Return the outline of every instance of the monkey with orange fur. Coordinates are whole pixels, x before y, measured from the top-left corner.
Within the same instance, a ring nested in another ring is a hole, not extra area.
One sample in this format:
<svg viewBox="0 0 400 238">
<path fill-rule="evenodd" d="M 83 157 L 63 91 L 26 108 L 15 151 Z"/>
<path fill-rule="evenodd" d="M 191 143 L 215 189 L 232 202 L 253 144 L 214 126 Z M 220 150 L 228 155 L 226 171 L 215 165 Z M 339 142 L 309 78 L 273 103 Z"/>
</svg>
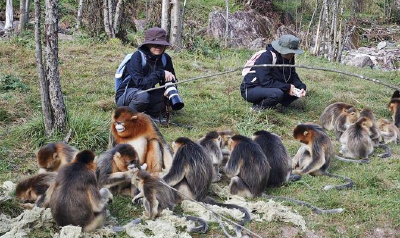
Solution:
<svg viewBox="0 0 400 238">
<path fill-rule="evenodd" d="M 359 115 L 358 111 L 343 111 L 337 118 L 334 125 L 335 129 L 334 127 L 336 138 L 338 141 L 342 135 L 347 128 L 351 125 L 356 122 L 360 114 Z"/>
<path fill-rule="evenodd" d="M 341 102 L 337 102 L 327 106 L 321 115 L 320 120 L 322 127 L 323 128 L 327 130 L 332 130 L 334 129 L 336 120 L 341 113 L 344 112 L 354 112 L 358 114 L 358 110 L 352 105 L 345 103 Z"/>
<path fill-rule="evenodd" d="M 37 206 L 50 207 L 53 218 L 59 226 L 73 225 L 82 227 L 85 232 L 93 230 L 102 226 L 104 222 L 106 213 L 106 205 L 113 197 L 110 191 L 105 188 L 99 190 L 95 173 L 94 154 L 91 150 L 85 150 L 78 153 L 71 163 L 62 167 L 57 174 L 56 181 L 46 190 L 46 195 L 37 201 Z"/>
<path fill-rule="evenodd" d="M 40 168 L 38 173 L 51 172 L 57 172 L 61 166 L 65 165 L 70 163 L 75 156 L 79 151 L 75 148 L 71 146 L 64 142 L 58 142 L 54 143 L 51 143 L 41 148 L 38 152 L 37 157 L 37 161 Z"/>
<path fill-rule="evenodd" d="M 18 199 L 23 203 L 24 203 L 24 207 L 33 207 L 33 203 L 34 203 L 44 195 L 51 184 L 54 183 L 57 173 L 55 172 L 45 172 L 47 173 L 42 173 L 26 179 L 18 183 L 15 194 Z"/>
<path fill-rule="evenodd" d="M 112 134 L 113 146 L 117 144 L 130 144 L 137 152 L 141 165 L 145 163 L 147 164 L 147 171 L 153 174 L 159 174 L 163 168 L 168 171 L 171 167 L 172 163 L 172 155 L 169 146 L 150 117 L 142 113 L 137 112 L 133 109 L 129 107 L 118 107 L 115 111 L 112 116 L 111 132 Z"/>
<path fill-rule="evenodd" d="M 392 143 L 397 144 L 400 139 L 400 131 L 393 123 L 388 120 L 384 119 L 379 119 L 377 123 L 378 126 L 381 132 L 381 138 L 385 144 Z"/>
<path fill-rule="evenodd" d="M 400 93 L 397 89 L 393 94 L 390 101 L 388 105 L 388 109 L 392 112 L 392 116 L 393 122 L 394 123 L 396 127 L 400 128 Z"/>
</svg>

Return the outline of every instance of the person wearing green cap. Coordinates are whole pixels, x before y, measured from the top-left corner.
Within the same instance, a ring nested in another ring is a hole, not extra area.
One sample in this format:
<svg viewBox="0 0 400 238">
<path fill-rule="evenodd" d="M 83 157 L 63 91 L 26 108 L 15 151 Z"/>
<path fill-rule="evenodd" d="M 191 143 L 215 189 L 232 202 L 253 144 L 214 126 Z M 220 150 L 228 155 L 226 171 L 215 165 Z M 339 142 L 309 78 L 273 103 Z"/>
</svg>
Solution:
<svg viewBox="0 0 400 238">
<path fill-rule="evenodd" d="M 253 109 L 256 110 L 272 108 L 279 103 L 284 107 L 286 107 L 300 97 L 304 97 L 306 94 L 306 86 L 300 79 L 294 67 L 254 67 L 246 74 L 240 87 L 242 97 L 247 101 L 253 103 Z M 282 35 L 279 39 L 274 41 L 266 46 L 266 51 L 259 56 L 253 65 L 270 64 L 289 64 L 294 65 L 295 61 L 294 56 L 305 52 L 299 48 L 300 39 L 292 35 Z"/>
</svg>

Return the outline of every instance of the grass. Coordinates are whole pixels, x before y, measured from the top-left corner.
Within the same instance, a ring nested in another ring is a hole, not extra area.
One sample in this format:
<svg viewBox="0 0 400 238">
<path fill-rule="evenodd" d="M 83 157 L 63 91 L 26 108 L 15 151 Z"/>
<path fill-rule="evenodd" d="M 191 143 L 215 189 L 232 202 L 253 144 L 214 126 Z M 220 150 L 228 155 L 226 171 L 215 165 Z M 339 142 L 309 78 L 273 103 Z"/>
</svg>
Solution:
<svg viewBox="0 0 400 238">
<path fill-rule="evenodd" d="M 239 72 L 181 85 L 179 89 L 186 106 L 183 110 L 174 113 L 172 120 L 193 126 L 192 130 L 173 126 L 160 128 L 167 141 L 171 142 L 178 137 L 183 136 L 198 139 L 210 130 L 231 129 L 250 137 L 255 130 L 262 129 L 269 130 L 281 136 L 290 154 L 294 155 L 300 144 L 292 139 L 292 130 L 299 122 L 318 122 L 319 116 L 325 107 L 332 102 L 343 101 L 354 104 L 359 108 L 371 107 L 378 117 L 392 118 L 386 106 L 392 93 L 391 89 L 359 79 L 327 72 L 298 69 L 298 73 L 308 87 L 308 94 L 303 102 L 297 102 L 283 113 L 273 110 L 257 113 L 250 111 L 250 105 L 241 98 L 239 88 L 242 78 Z M 393 155 L 391 159 L 383 160 L 374 155 L 370 164 L 364 165 L 349 164 L 333 160 L 330 172 L 344 175 L 355 179 L 354 189 L 342 191 L 322 191 L 323 187 L 328 184 L 338 184 L 342 182 L 331 178 L 304 176 L 303 182 L 295 183 L 278 188 L 269 189 L 268 193 L 274 195 L 284 195 L 307 201 L 323 208 L 346 208 L 342 214 L 319 216 L 312 213 L 309 209 L 293 206 L 295 210 L 305 217 L 309 231 L 304 233 L 283 222 L 261 223 L 253 222 L 247 227 L 264 236 L 286 236 L 291 230 L 300 237 L 312 234 L 330 237 L 357 237 L 376 236 L 376 228 L 399 235 L 400 229 L 400 201 L 398 197 L 400 190 L 400 150 L 398 146 L 392 146 Z M 98 154 L 104 151 L 107 145 L 109 124 L 112 111 L 115 107 L 113 74 L 124 55 L 135 50 L 115 40 L 103 43 L 94 41 L 88 38 L 80 38 L 73 41 L 60 42 L 60 71 L 62 87 L 68 109 L 68 126 L 72 129 L 71 144 L 80 149 L 92 149 Z M 35 151 L 44 144 L 62 139 L 64 135 L 57 135 L 51 138 L 44 137 L 41 115 L 39 86 L 33 48 L 31 42 L 21 41 L 0 42 L 0 88 L 5 81 L 14 86 L 0 92 L 0 182 L 7 180 L 16 182 L 36 173 Z M 223 50 L 214 46 L 205 51 L 201 49 L 191 52 L 184 51 L 179 53 L 167 52 L 173 57 L 176 73 L 180 80 L 226 70 L 240 66 L 251 56 L 253 52 L 242 50 Z M 305 54 L 297 57 L 297 63 L 315 66 L 337 68 L 379 79 L 396 85 L 400 85 L 399 72 L 384 72 L 367 69 L 361 69 L 329 63 L 322 59 Z M 111 214 L 116 217 L 120 224 L 124 224 L 142 214 L 142 208 L 131 204 L 129 198 L 117 196 L 110 208 Z M 15 199 L 1 204 L 0 212 L 15 217 L 22 211 Z M 212 225 L 212 230 L 199 237 L 223 236 L 217 226 Z M 39 231 L 32 236 L 36 237 L 50 237 L 53 231 Z M 337 151 L 339 144 L 334 140 Z M 124 233 L 118 237 L 127 237 Z M 333 132 L 329 135 L 334 138 Z"/>
</svg>

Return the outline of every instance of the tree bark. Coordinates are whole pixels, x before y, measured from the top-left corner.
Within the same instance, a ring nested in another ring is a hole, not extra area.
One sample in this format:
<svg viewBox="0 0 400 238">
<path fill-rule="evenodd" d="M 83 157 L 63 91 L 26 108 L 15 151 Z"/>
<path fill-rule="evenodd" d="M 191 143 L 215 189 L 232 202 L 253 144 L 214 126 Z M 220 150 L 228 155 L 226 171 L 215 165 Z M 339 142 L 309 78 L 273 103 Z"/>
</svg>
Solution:
<svg viewBox="0 0 400 238">
<path fill-rule="evenodd" d="M 6 19 L 4 31 L 9 31 L 13 29 L 13 4 L 12 0 L 6 0 Z"/>
<path fill-rule="evenodd" d="M 224 37 L 225 43 L 225 47 L 228 47 L 229 45 L 228 39 L 229 35 L 229 0 L 225 0 L 226 8 L 225 26 L 225 32 Z"/>
<path fill-rule="evenodd" d="M 25 13 L 26 21 L 24 22 L 28 23 L 29 22 L 30 8 L 30 2 L 31 2 L 30 0 L 26 0 L 26 5 L 25 10 L 26 8 L 26 15 Z"/>
<path fill-rule="evenodd" d="M 324 2 L 323 5 L 321 7 L 317 29 L 315 44 L 313 52 L 314 55 L 319 55 L 320 41 L 321 30 L 322 20 L 324 12 Z"/>
<path fill-rule="evenodd" d="M 169 34 L 169 8 L 170 4 L 169 0 L 162 0 L 162 7 L 161 24 L 161 28 L 165 30 L 168 36 Z"/>
<path fill-rule="evenodd" d="M 53 114 L 54 124 L 54 130 L 62 132 L 66 132 L 66 108 L 64 102 L 59 76 L 59 72 L 58 65 L 59 62 L 58 57 L 58 20 L 59 16 L 58 5 L 59 4 L 58 0 L 45 0 L 46 11 L 45 18 L 45 31 L 46 51 L 46 76 L 49 82 L 49 93 L 52 110 Z"/>
<path fill-rule="evenodd" d="M 317 0 L 316 3 L 315 10 L 314 8 L 313 14 L 308 26 L 305 38 L 306 41 L 305 44 L 308 49 L 310 47 L 309 36 L 310 29 L 312 25 L 314 22 L 315 16 L 318 9 L 319 4 L 319 0 Z"/>
<path fill-rule="evenodd" d="M 123 0 L 118 0 L 118 3 L 117 3 L 115 12 L 113 28 L 114 35 L 116 35 L 117 34 L 119 30 L 118 29 L 120 22 L 121 16 L 121 12 Z"/>
<path fill-rule="evenodd" d="M 24 31 L 25 29 L 27 19 L 26 16 L 26 0 L 20 0 L 20 14 L 19 31 L 20 33 Z"/>
<path fill-rule="evenodd" d="M 170 43 L 174 46 L 176 50 L 178 50 L 182 48 L 182 43 L 181 41 L 182 37 L 181 26 L 181 17 L 180 4 L 180 0 L 174 0 L 172 1 L 171 18 L 171 26 Z"/>
<path fill-rule="evenodd" d="M 103 3 L 103 11 L 104 25 L 105 31 L 106 33 L 109 38 L 112 38 L 112 33 L 110 28 L 109 15 L 109 7 L 108 0 L 104 0 Z"/>
<path fill-rule="evenodd" d="M 82 24 L 82 20 L 83 6 L 83 1 L 85 0 L 79 0 L 78 6 L 77 17 L 77 22 L 76 29 L 80 29 L 80 28 Z"/>
<path fill-rule="evenodd" d="M 40 82 L 41 102 L 43 116 L 44 120 L 45 132 L 46 135 L 51 135 L 53 131 L 53 120 L 49 95 L 48 87 L 49 83 L 46 77 L 43 65 L 42 53 L 41 30 L 40 26 L 41 18 L 41 11 L 40 0 L 35 0 L 35 33 L 36 51 L 35 55 L 38 68 Z"/>
</svg>

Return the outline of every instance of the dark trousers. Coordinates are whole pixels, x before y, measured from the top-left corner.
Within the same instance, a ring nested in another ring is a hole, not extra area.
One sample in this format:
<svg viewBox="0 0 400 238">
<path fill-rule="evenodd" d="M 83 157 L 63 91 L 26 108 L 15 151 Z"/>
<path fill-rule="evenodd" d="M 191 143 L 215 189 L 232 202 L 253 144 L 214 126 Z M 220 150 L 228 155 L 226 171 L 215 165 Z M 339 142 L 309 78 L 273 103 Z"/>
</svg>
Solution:
<svg viewBox="0 0 400 238">
<path fill-rule="evenodd" d="M 289 94 L 277 88 L 266 88 L 259 86 L 255 87 L 249 88 L 241 90 L 242 97 L 247 101 L 253 103 L 253 106 L 257 106 L 263 108 L 273 107 L 279 103 L 286 107 L 287 106 L 297 99 L 297 97 L 289 95 Z"/>
<path fill-rule="evenodd" d="M 139 112 L 143 112 L 149 115 L 154 117 L 158 117 L 161 113 L 165 113 L 166 107 L 165 100 L 168 100 L 163 96 L 165 89 L 160 89 L 152 91 L 142 93 L 138 93 L 143 91 L 136 88 L 128 88 L 125 93 L 118 98 L 117 102 L 117 106 L 128 106 L 138 111 Z"/>
</svg>

